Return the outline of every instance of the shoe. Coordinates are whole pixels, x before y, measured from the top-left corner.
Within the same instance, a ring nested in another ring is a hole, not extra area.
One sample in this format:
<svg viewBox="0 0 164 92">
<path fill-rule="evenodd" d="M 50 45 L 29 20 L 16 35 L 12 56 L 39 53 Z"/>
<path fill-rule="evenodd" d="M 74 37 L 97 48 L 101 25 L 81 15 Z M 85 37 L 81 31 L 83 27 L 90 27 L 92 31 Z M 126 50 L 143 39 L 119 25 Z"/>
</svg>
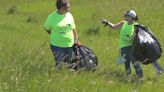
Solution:
<svg viewBox="0 0 164 92">
<path fill-rule="evenodd" d="M 159 75 L 160 75 L 164 72 L 163 71 L 163 70 L 160 71 L 156 73 Z"/>
<path fill-rule="evenodd" d="M 69 68 L 70 73 L 71 72 L 75 72 L 76 70 L 72 68 Z"/>
<path fill-rule="evenodd" d="M 144 77 L 140 77 L 139 80 L 139 82 L 143 82 L 144 81 Z"/>
<path fill-rule="evenodd" d="M 126 77 L 128 77 L 125 79 L 129 82 L 133 81 L 132 80 L 132 77 L 129 73 Z"/>
</svg>

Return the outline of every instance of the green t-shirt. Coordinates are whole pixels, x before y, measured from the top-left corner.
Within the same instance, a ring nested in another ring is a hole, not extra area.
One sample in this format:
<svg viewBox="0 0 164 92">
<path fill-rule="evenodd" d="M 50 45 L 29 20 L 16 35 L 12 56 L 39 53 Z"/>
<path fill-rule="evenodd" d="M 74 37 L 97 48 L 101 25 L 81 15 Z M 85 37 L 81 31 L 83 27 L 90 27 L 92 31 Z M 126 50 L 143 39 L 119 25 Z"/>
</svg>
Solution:
<svg viewBox="0 0 164 92">
<path fill-rule="evenodd" d="M 127 47 L 128 46 L 132 46 L 133 39 L 134 29 L 134 24 L 136 23 L 134 23 L 130 25 L 125 21 L 124 22 L 124 23 L 120 31 L 120 37 L 119 44 L 119 48 Z"/>
<path fill-rule="evenodd" d="M 71 13 L 69 12 L 63 15 L 60 15 L 56 12 L 58 11 L 54 12 L 48 16 L 47 20 L 45 21 L 44 28 L 47 30 L 51 30 L 50 37 L 50 44 L 55 46 L 62 47 L 72 47 L 74 43 L 74 40 L 73 29 L 77 28 L 76 27 L 74 21 L 74 19 Z"/>
</svg>

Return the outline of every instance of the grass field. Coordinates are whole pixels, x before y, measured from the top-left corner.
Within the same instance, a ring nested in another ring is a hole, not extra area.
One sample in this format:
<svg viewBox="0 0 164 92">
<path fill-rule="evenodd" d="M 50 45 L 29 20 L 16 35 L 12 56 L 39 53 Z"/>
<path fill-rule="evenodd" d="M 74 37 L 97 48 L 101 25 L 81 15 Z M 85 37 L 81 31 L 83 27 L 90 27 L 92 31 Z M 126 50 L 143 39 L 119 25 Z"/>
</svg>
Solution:
<svg viewBox="0 0 164 92">
<path fill-rule="evenodd" d="M 139 23 L 149 26 L 164 48 L 164 31 L 163 27 L 164 23 L 164 0 L 70 0 L 71 7 L 70 10 L 74 17 L 79 35 L 80 41 L 85 45 L 93 49 L 97 56 L 99 60 L 99 64 L 96 71 L 85 71 L 71 72 L 66 69 L 59 70 L 55 70 L 53 57 L 49 47 L 49 37 L 47 33 L 43 30 L 43 25 L 46 18 L 49 14 L 55 10 L 54 0 L 0 0 L 0 92 L 163 92 L 164 84 L 164 74 L 158 77 L 151 65 L 143 66 L 145 80 L 143 83 L 137 82 L 137 78 L 136 80 L 134 70 L 133 68 L 133 81 L 129 83 L 125 81 L 124 74 L 124 65 L 116 65 L 115 60 L 119 54 L 118 45 L 119 32 L 114 31 L 108 28 L 103 27 L 100 23 L 100 20 L 102 17 L 107 18 L 111 21 L 115 23 L 123 19 L 122 12 L 127 10 L 132 9 L 136 10 L 139 16 Z M 163 55 L 159 60 L 160 64 L 164 67 L 164 59 Z"/>
</svg>

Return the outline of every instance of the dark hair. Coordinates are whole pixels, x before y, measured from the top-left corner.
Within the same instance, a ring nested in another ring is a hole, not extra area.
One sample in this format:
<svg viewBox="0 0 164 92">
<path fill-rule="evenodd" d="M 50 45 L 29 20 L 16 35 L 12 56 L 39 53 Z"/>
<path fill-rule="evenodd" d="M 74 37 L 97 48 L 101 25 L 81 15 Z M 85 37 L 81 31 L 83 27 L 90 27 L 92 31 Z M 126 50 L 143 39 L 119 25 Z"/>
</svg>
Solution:
<svg viewBox="0 0 164 92">
<path fill-rule="evenodd" d="M 60 9 L 64 6 L 68 4 L 68 0 L 57 0 L 56 3 L 57 10 L 58 9 Z"/>
<path fill-rule="evenodd" d="M 137 15 L 136 17 L 132 19 L 135 21 L 138 21 L 139 20 Z"/>
</svg>

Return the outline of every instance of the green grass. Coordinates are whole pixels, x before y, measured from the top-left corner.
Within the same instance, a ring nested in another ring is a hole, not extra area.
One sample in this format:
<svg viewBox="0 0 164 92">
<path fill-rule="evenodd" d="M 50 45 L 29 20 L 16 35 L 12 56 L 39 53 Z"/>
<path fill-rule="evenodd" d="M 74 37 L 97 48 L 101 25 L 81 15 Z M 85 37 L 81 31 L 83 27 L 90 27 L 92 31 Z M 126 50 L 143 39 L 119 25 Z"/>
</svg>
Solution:
<svg viewBox="0 0 164 92">
<path fill-rule="evenodd" d="M 133 81 L 130 83 L 126 82 L 124 76 L 124 65 L 115 65 L 115 60 L 119 54 L 118 47 L 118 40 L 119 32 L 114 31 L 108 28 L 104 28 L 100 23 L 100 20 L 102 17 L 107 18 L 111 21 L 115 23 L 123 19 L 122 12 L 130 9 L 134 9 L 137 11 L 140 20 L 139 23 L 144 24 L 150 27 L 155 35 L 159 40 L 164 49 L 164 35 L 163 37 L 164 31 L 163 27 L 164 21 L 164 6 L 164 0 L 97 0 L 70 0 L 71 6 L 71 12 L 74 16 L 77 28 L 79 34 L 80 40 L 83 44 L 93 49 L 98 57 L 99 61 L 99 65 L 96 71 L 85 71 L 71 72 L 65 69 L 59 70 L 55 70 L 53 57 L 49 47 L 49 37 L 43 29 L 43 24 L 46 18 L 51 12 L 55 10 L 54 0 L 0 0 L 0 92 L 163 92 L 164 82 L 164 75 L 157 76 L 154 70 L 151 65 L 143 66 L 145 80 L 143 83 L 139 83 L 135 77 L 134 68 L 133 71 Z M 96 30 L 99 26 L 99 31 L 95 34 L 87 34 L 90 29 Z M 8 10 L 12 7 L 16 7 L 16 11 L 12 14 L 8 14 Z M 164 59 L 163 55 L 159 60 L 160 64 L 164 67 Z M 27 21 L 30 19 L 28 23 Z"/>
</svg>

